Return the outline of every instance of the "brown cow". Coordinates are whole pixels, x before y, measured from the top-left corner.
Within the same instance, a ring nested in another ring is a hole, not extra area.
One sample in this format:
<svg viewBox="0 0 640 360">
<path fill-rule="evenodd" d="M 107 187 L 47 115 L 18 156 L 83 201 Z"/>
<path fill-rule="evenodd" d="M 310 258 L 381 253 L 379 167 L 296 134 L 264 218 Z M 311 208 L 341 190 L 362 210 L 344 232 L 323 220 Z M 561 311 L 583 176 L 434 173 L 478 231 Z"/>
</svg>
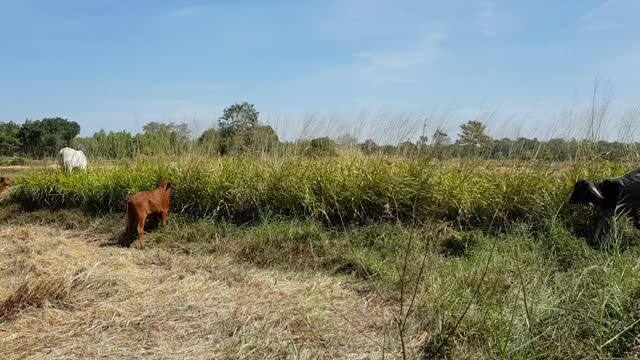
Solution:
<svg viewBox="0 0 640 360">
<path fill-rule="evenodd" d="M 126 208 L 127 223 L 126 230 L 127 235 L 132 234 L 137 225 L 137 233 L 141 248 L 144 249 L 144 241 L 143 236 L 145 223 L 149 215 L 156 214 L 162 216 L 162 227 L 166 226 L 170 204 L 170 197 L 172 189 L 169 181 L 162 181 L 154 191 L 146 191 L 135 193 L 128 197 Z"/>
<path fill-rule="evenodd" d="M 5 189 L 13 185 L 12 184 L 11 182 L 8 178 L 2 177 L 0 177 L 0 193 L 4 192 Z"/>
</svg>

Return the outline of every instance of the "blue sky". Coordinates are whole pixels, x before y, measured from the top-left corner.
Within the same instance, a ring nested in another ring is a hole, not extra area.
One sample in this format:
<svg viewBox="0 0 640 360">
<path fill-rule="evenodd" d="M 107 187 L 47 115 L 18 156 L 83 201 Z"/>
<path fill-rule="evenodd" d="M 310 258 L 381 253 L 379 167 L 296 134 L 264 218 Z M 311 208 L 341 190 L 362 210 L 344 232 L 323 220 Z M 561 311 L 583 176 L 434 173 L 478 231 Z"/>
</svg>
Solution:
<svg viewBox="0 0 640 360">
<path fill-rule="evenodd" d="M 486 118 L 497 137 L 502 126 L 544 135 L 542 129 L 556 128 L 567 113 L 587 104 L 597 74 L 618 110 L 640 105 L 640 29 L 638 0 L 463 0 L 441 1 L 415 0 L 317 0 L 155 1 L 79 0 L 0 0 L 0 121 L 21 121 L 49 116 L 62 116 L 81 123 L 83 136 L 99 129 L 137 131 L 148 121 L 185 121 L 201 129 L 215 122 L 225 105 L 244 100 L 254 103 L 266 122 L 273 123 L 281 134 L 296 135 L 312 113 L 323 123 L 339 122 L 344 129 L 355 128 L 374 118 L 380 123 L 393 118 L 378 130 L 383 134 L 401 118 L 429 118 L 452 131 L 470 117 Z"/>
</svg>

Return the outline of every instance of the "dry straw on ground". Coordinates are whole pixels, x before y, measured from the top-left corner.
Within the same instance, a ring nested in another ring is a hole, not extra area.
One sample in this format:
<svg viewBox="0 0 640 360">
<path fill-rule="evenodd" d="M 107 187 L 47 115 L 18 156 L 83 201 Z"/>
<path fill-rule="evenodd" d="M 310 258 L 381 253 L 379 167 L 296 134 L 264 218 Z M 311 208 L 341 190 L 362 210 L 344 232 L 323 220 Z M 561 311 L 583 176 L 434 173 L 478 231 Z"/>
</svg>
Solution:
<svg viewBox="0 0 640 360">
<path fill-rule="evenodd" d="M 68 359 L 73 358 L 150 359 L 324 358 L 347 359 L 380 358 L 383 350 L 373 342 L 382 343 L 391 332 L 389 317 L 393 311 L 375 297 L 357 292 L 348 279 L 323 275 L 259 269 L 235 263 L 223 257 L 174 255 L 158 249 L 147 251 L 98 246 L 92 238 L 76 232 L 38 226 L 4 226 L 0 231 L 0 359 L 43 358 Z"/>
</svg>

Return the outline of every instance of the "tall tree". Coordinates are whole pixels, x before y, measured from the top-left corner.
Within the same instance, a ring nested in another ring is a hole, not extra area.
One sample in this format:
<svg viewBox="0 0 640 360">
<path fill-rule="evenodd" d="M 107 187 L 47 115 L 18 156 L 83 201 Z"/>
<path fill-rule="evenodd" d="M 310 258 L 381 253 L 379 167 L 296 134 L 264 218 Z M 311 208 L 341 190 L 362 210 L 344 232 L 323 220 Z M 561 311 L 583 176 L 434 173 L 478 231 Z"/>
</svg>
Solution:
<svg viewBox="0 0 640 360">
<path fill-rule="evenodd" d="M 18 136 L 20 129 L 20 125 L 12 122 L 2 122 L 0 125 L 0 155 L 7 156 L 13 156 L 19 151 L 20 147 L 20 141 Z"/>
<path fill-rule="evenodd" d="M 22 126 L 18 134 L 21 143 L 22 151 L 26 154 L 41 158 L 45 156 L 54 156 L 60 148 L 66 146 L 70 146 L 73 138 L 77 136 L 80 132 L 80 127 L 78 123 L 57 117 L 58 118 L 46 118 L 34 121 L 26 120 Z"/>
<path fill-rule="evenodd" d="M 183 153 L 188 148 L 190 140 L 190 131 L 187 124 L 163 123 L 151 122 L 143 126 L 143 133 L 135 135 L 134 140 L 138 145 L 140 151 L 148 155 L 157 154 L 166 154 L 170 153 L 177 154 Z"/>
<path fill-rule="evenodd" d="M 459 138 L 456 143 L 461 146 L 481 148 L 485 146 L 491 142 L 491 138 L 485 133 L 486 127 L 482 122 L 478 121 L 470 121 L 465 124 L 461 124 L 461 133 L 459 134 Z"/>
<path fill-rule="evenodd" d="M 378 151 L 379 150 L 379 146 L 375 141 L 371 139 L 367 139 L 361 144 L 360 145 L 361 150 L 367 155 L 372 154 Z"/>
<path fill-rule="evenodd" d="M 227 137 L 231 136 L 235 133 L 241 131 L 248 130 L 258 125 L 259 112 L 256 110 L 254 105 L 246 102 L 234 104 L 224 109 L 223 115 L 219 119 L 218 124 L 223 137 Z"/>
</svg>

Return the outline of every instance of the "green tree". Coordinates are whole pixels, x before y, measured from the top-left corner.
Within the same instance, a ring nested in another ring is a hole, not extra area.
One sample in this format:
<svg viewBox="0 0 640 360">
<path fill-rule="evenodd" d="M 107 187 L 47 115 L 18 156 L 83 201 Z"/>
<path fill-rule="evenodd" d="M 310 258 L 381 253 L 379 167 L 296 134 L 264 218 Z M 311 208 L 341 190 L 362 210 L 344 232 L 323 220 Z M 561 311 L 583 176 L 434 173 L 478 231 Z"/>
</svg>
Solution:
<svg viewBox="0 0 640 360">
<path fill-rule="evenodd" d="M 338 145 L 345 146 L 349 147 L 357 144 L 357 138 L 350 134 L 346 133 L 341 135 L 340 135 L 335 138 L 335 141 Z"/>
<path fill-rule="evenodd" d="M 251 138 L 250 145 L 251 149 L 260 153 L 265 153 L 270 151 L 279 143 L 279 139 L 276 132 L 271 126 L 265 125 L 259 125 L 254 127 L 251 131 Z"/>
<path fill-rule="evenodd" d="M 248 130 L 258 125 L 259 112 L 256 110 L 254 105 L 246 102 L 234 104 L 224 109 L 223 114 L 219 119 L 218 123 L 220 131 L 222 132 L 223 137 L 228 137 L 233 136 L 234 133 Z"/>
<path fill-rule="evenodd" d="M 465 147 L 483 148 L 491 142 L 491 138 L 485 133 L 486 127 L 482 122 L 478 121 L 470 121 L 460 126 L 461 130 L 458 141 L 455 144 Z"/>
<path fill-rule="evenodd" d="M 368 155 L 371 154 L 378 152 L 380 147 L 379 146 L 375 141 L 371 139 L 366 139 L 361 145 L 360 143 L 360 147 L 363 153 Z"/>
<path fill-rule="evenodd" d="M 226 108 L 223 113 L 218 122 L 218 130 L 207 133 L 205 137 L 201 137 L 202 142 L 209 142 L 214 139 L 219 142 L 218 153 L 222 155 L 228 154 L 253 153 L 263 153 L 271 151 L 279 142 L 277 134 L 271 126 L 261 125 L 258 120 L 259 114 L 254 105 L 246 102 L 234 104 Z"/>
<path fill-rule="evenodd" d="M 225 132 L 221 132 L 221 148 L 220 152 L 222 155 L 229 154 L 254 153 L 255 154 L 269 152 L 279 141 L 277 135 L 271 126 L 264 126 L 258 125 L 247 129 L 239 130 L 225 136 Z"/>
<path fill-rule="evenodd" d="M 135 156 L 135 152 L 134 139 L 130 133 L 125 131 L 113 132 L 106 133 L 102 128 L 90 137 L 82 138 L 75 138 L 73 141 L 73 146 L 77 148 L 82 148 L 84 152 L 94 158 L 113 159 L 131 158 Z"/>
<path fill-rule="evenodd" d="M 418 149 L 418 147 L 413 142 L 409 141 L 405 141 L 398 144 L 397 149 L 399 155 L 406 156 L 411 156 L 416 154 Z"/>
<path fill-rule="evenodd" d="M 54 156 L 62 147 L 71 145 L 73 140 L 80 132 L 80 127 L 78 123 L 57 117 L 59 118 L 46 118 L 34 121 L 28 120 L 22 125 L 18 133 L 23 153 L 40 158 L 47 156 Z"/>
<path fill-rule="evenodd" d="M 205 153 L 214 155 L 218 155 L 222 153 L 222 144 L 223 140 L 220 131 L 217 129 L 211 128 L 204 131 L 198 139 L 197 142 L 199 146 Z"/>
<path fill-rule="evenodd" d="M 20 125 L 12 122 L 0 122 L 0 155 L 7 156 L 13 156 L 19 151 L 20 147 L 20 140 L 18 136 L 20 129 Z"/>
<path fill-rule="evenodd" d="M 135 136 L 133 140 L 138 147 L 140 152 L 147 155 L 164 154 L 182 154 L 187 150 L 190 144 L 190 131 L 187 124 L 163 123 L 151 122 L 143 126 L 143 133 Z"/>
<path fill-rule="evenodd" d="M 337 156 L 337 146 L 336 142 L 332 139 L 328 137 L 322 137 L 309 140 L 299 141 L 297 145 L 302 148 L 302 152 L 305 156 L 314 157 Z"/>
</svg>

